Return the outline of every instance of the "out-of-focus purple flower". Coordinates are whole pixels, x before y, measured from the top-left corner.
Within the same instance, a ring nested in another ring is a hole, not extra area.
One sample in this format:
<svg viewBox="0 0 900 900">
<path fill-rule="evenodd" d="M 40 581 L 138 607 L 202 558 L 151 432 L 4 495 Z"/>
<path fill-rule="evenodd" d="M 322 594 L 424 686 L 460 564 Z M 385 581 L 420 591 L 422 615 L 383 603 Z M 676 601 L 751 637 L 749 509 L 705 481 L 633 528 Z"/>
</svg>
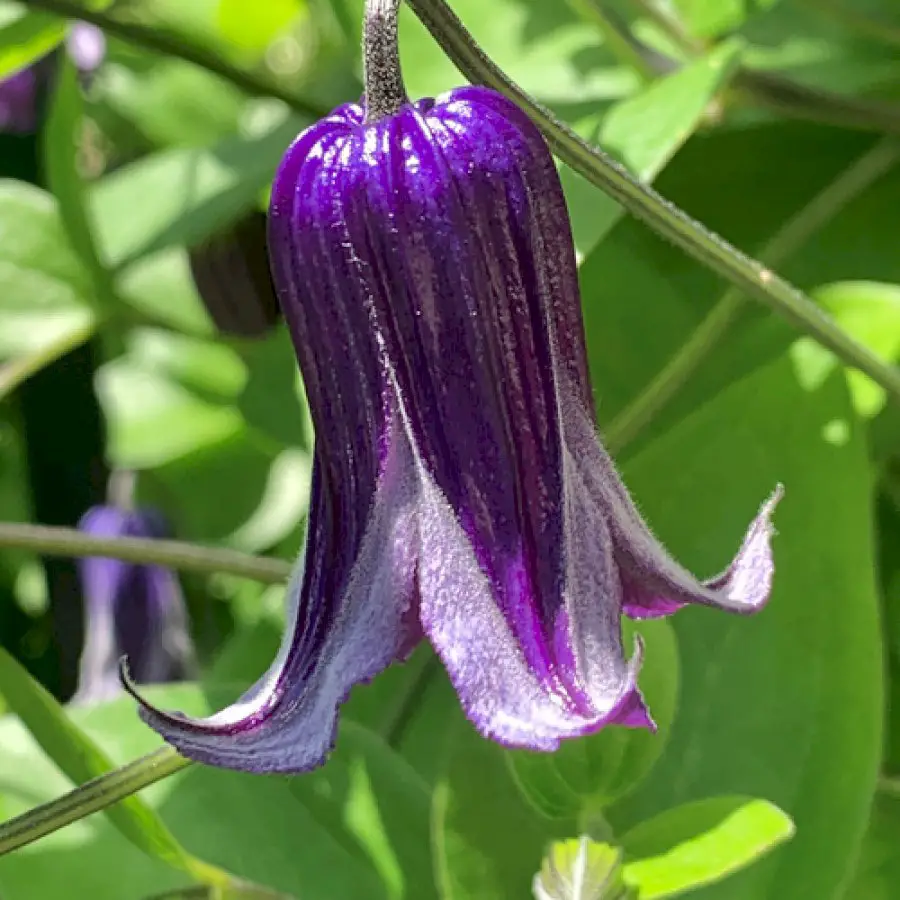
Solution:
<svg viewBox="0 0 900 900">
<path fill-rule="evenodd" d="M 73 703 L 96 703 L 115 696 L 122 690 L 118 674 L 119 659 L 127 655 L 135 679 L 145 685 L 183 680 L 194 673 L 194 652 L 188 629 L 186 609 L 177 576 L 169 569 L 156 565 L 145 565 L 110 558 L 88 557 L 81 561 L 81 576 L 85 614 L 85 641 L 80 663 L 78 688 Z M 93 536 L 109 538 L 122 537 L 160 538 L 168 535 L 161 514 L 149 509 L 127 511 L 111 506 L 98 506 L 88 511 L 78 525 L 81 530 Z"/>
<path fill-rule="evenodd" d="M 0 81 L 0 132 L 14 134 L 28 134 L 36 131 L 38 124 L 40 99 L 47 76 L 47 68 L 46 61 L 42 61 L 19 71 Z"/>
<path fill-rule="evenodd" d="M 667 615 L 688 602 L 749 614 L 767 602 L 773 574 L 770 517 L 778 492 L 764 505 L 728 570 L 708 582 L 699 581 L 670 557 L 644 524 L 597 437 L 573 247 L 562 190 L 551 155 L 538 130 L 513 102 L 482 87 L 461 88 L 432 100 L 394 102 L 396 79 L 375 105 L 346 104 L 299 136 L 285 156 L 272 187 L 269 234 L 273 274 L 305 381 L 317 439 L 305 553 L 288 589 L 288 626 L 281 650 L 269 670 L 238 702 L 210 718 L 196 720 L 143 705 L 142 717 L 186 756 L 211 764 L 256 772 L 305 770 L 322 763 L 333 741 L 338 708 L 350 689 L 405 655 L 424 633 L 445 665 L 469 718 L 483 735 L 509 746 L 546 750 L 609 724 L 654 727 L 637 686 L 641 646 L 626 660 L 620 618 Z"/>
<path fill-rule="evenodd" d="M 27 134 L 35 132 L 39 125 L 44 97 L 56 69 L 56 50 L 25 68 L 0 81 L 0 132 L 16 134 Z M 66 40 L 67 51 L 83 78 L 89 78 L 102 62 L 105 55 L 106 43 L 104 33 L 95 26 L 88 23 L 76 22 L 69 29 Z"/>
</svg>

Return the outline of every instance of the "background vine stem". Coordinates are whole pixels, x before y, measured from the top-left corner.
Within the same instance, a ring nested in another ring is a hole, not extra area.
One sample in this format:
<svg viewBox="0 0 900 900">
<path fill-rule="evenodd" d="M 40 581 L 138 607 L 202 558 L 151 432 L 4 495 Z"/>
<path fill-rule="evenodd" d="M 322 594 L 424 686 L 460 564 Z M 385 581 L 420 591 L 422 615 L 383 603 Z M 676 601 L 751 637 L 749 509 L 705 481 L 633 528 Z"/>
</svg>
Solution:
<svg viewBox="0 0 900 900">
<path fill-rule="evenodd" d="M 32 809 L 0 825 L 0 856 L 10 853 L 66 826 L 104 809 L 151 785 L 189 766 L 192 762 L 178 755 L 172 747 L 165 746 L 130 763 L 79 786 L 67 794 Z"/>
<path fill-rule="evenodd" d="M 156 564 L 172 568 L 209 573 L 225 573 L 269 584 L 286 583 L 292 567 L 282 560 L 255 556 L 221 548 L 215 548 L 176 541 L 132 538 L 100 538 L 86 535 L 75 529 L 18 523 L 0 523 L 0 547 L 29 550 L 50 556 L 79 557 L 92 556 L 109 557 L 139 563 Z"/>
<path fill-rule="evenodd" d="M 883 387 L 894 402 L 900 403 L 900 370 L 882 360 L 845 332 L 808 297 L 766 266 L 746 255 L 635 178 L 621 165 L 601 150 L 588 144 L 509 79 L 480 48 L 444 0 L 407 0 L 408 4 L 456 66 L 470 81 L 491 87 L 503 93 L 523 108 L 542 130 L 555 154 L 573 169 L 621 204 L 629 212 L 750 297 L 775 311 L 798 329 L 832 351 L 845 363 L 862 371 Z"/>
<path fill-rule="evenodd" d="M 722 296 L 694 332 L 633 402 L 614 418 L 604 430 L 605 441 L 611 452 L 618 453 L 630 444 L 687 382 L 722 339 L 744 305 L 744 296 L 739 289 L 730 288 Z M 888 137 L 878 142 L 827 185 L 781 227 L 763 249 L 761 257 L 768 265 L 779 265 L 796 252 L 849 203 L 900 161 L 900 138 Z"/>
<path fill-rule="evenodd" d="M 295 111 L 312 119 L 318 119 L 327 115 L 330 110 L 301 98 L 266 79 L 232 64 L 219 56 L 189 43 L 170 33 L 135 22 L 122 21 L 106 12 L 90 9 L 72 0 L 22 0 L 26 6 L 68 19 L 76 19 L 94 24 L 108 34 L 130 43 L 188 62 L 214 73 L 252 96 L 274 98 L 280 100 Z"/>
</svg>

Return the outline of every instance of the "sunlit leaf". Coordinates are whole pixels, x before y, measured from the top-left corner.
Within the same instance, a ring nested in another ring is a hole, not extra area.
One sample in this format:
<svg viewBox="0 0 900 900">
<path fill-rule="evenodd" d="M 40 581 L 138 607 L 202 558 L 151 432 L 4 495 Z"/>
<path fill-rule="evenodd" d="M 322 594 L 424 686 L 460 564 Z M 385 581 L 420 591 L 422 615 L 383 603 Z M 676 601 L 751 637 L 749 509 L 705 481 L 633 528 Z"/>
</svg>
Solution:
<svg viewBox="0 0 900 900">
<path fill-rule="evenodd" d="M 794 835 L 794 826 L 789 816 L 767 801 L 738 797 L 721 797 L 691 803 L 668 811 L 639 825 L 620 838 L 626 857 L 624 880 L 637 889 L 642 900 L 677 896 L 701 886 L 715 882 L 753 862 Z"/>
<path fill-rule="evenodd" d="M 92 334 L 95 324 L 89 276 L 69 245 L 54 198 L 39 189 L 21 182 L 0 180 L 0 397 L 27 377 L 84 341 Z"/>
</svg>

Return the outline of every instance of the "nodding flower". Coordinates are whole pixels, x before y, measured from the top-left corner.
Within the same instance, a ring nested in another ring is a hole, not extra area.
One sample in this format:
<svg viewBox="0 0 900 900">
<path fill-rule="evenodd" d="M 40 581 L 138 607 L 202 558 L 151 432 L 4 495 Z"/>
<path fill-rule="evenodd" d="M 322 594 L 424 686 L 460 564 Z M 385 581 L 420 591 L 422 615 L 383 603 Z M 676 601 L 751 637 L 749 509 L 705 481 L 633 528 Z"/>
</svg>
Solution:
<svg viewBox="0 0 900 900">
<path fill-rule="evenodd" d="M 645 525 L 597 436 L 571 230 L 561 186 L 550 152 L 538 129 L 514 102 L 483 87 L 463 87 L 432 99 L 408 100 L 398 69 L 395 0 L 372 0 L 366 27 L 366 95 L 362 104 L 345 104 L 303 132 L 288 150 L 274 180 L 269 219 L 269 248 L 274 281 L 303 376 L 317 435 L 306 546 L 288 589 L 288 619 L 283 645 L 269 671 L 235 704 L 208 718 L 196 720 L 143 703 L 142 717 L 185 756 L 214 765 L 255 772 L 298 772 L 321 765 L 333 743 L 339 707 L 353 686 L 371 678 L 425 637 L 438 652 L 470 721 L 484 736 L 509 746 L 545 751 L 611 724 L 654 727 L 637 685 L 642 650 L 639 642 L 627 659 L 620 618 L 668 615 L 689 602 L 742 614 L 757 611 L 769 597 L 773 574 L 770 515 L 781 491 L 763 504 L 734 560 L 720 576 L 701 582 L 671 558 Z"/>
</svg>

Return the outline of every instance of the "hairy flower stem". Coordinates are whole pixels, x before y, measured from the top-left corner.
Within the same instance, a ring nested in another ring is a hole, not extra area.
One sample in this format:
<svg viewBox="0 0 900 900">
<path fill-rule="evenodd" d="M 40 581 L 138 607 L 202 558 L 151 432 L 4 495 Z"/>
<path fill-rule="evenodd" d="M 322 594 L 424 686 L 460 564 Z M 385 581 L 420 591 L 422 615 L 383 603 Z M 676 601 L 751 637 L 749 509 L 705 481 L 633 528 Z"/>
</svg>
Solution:
<svg viewBox="0 0 900 900">
<path fill-rule="evenodd" d="M 398 29 L 398 16 L 401 0 L 367 0 L 363 33 L 363 50 L 366 123 L 372 123 L 395 114 L 408 100 L 402 76 L 399 52 Z"/>
</svg>

